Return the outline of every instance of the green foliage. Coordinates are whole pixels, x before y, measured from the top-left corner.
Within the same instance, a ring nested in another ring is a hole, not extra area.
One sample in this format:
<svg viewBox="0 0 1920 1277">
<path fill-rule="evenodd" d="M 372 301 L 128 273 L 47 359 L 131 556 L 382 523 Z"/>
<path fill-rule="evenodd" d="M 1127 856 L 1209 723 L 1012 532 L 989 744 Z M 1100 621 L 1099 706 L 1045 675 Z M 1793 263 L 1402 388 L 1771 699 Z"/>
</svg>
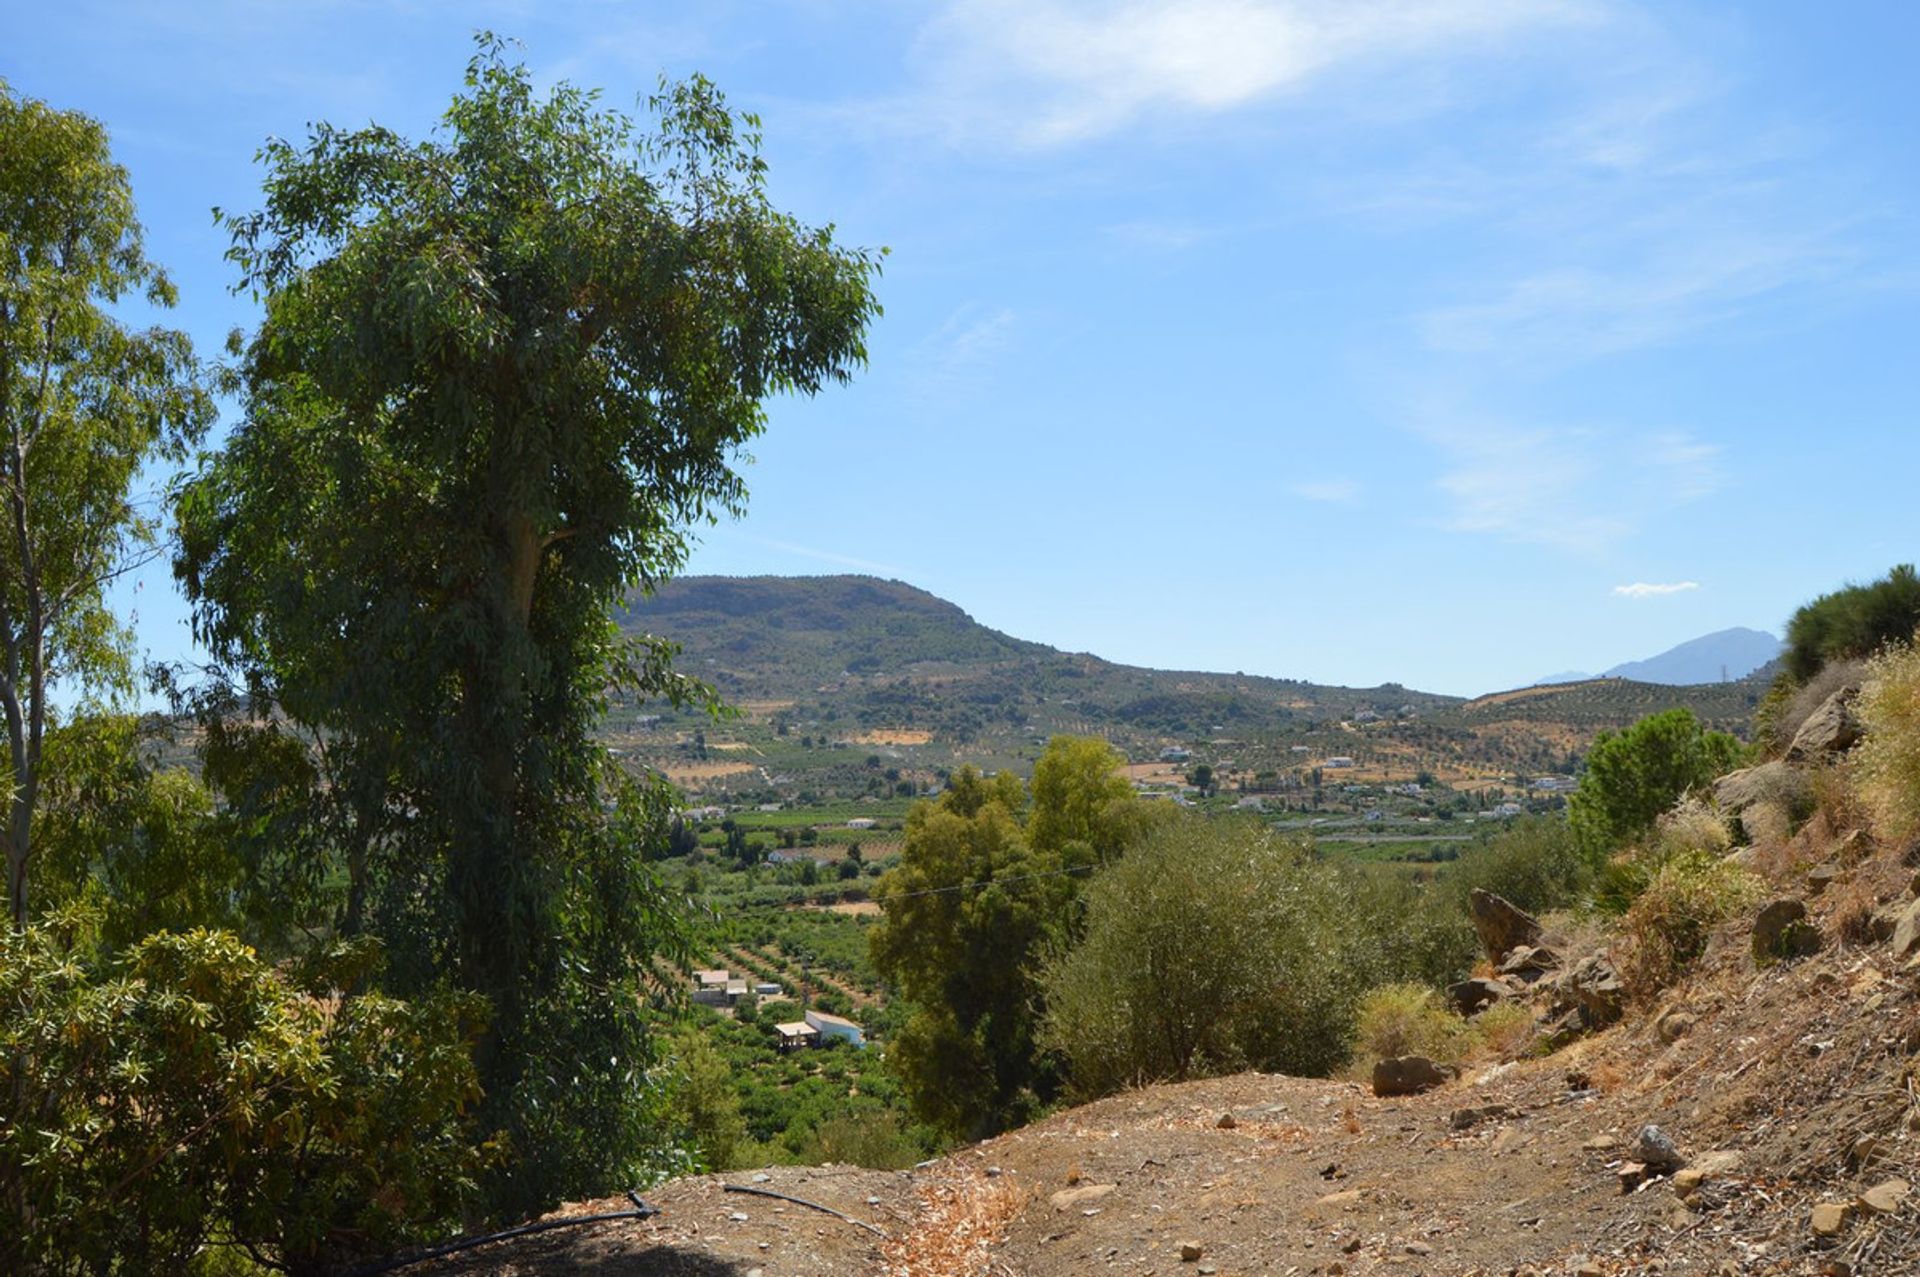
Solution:
<svg viewBox="0 0 1920 1277">
<path fill-rule="evenodd" d="M 1048 999 L 1043 1041 L 1066 1057 L 1073 1092 L 1090 1097 L 1144 1082 L 1252 1067 L 1296 1074 L 1326 1074 L 1347 1059 L 1355 1009 L 1362 995 L 1377 983 L 1418 975 L 1422 956 L 1392 939 L 1409 921 L 1403 909 L 1374 908 L 1385 896 L 1361 904 L 1367 881 L 1322 862 L 1258 824 L 1222 824 L 1191 818 L 1159 828 L 1087 888 L 1085 937 L 1073 948 L 1056 950 L 1044 970 Z"/>
<path fill-rule="evenodd" d="M 1853 755 L 1854 784 L 1873 815 L 1881 837 L 1902 842 L 1920 836 L 1920 647 L 1901 647 L 1882 654 L 1870 663 L 1867 680 L 1853 708 L 1867 733 Z"/>
<path fill-rule="evenodd" d="M 903 1126 L 898 1116 L 890 1111 L 875 1114 L 834 1116 L 815 1127 L 800 1160 L 811 1165 L 842 1164 L 885 1170 L 905 1170 L 925 1157 L 927 1151 Z"/>
<path fill-rule="evenodd" d="M 1731 735 L 1705 730 L 1690 710 L 1677 708 L 1649 716 L 1620 733 L 1603 732 L 1595 739 L 1579 789 L 1569 798 L 1569 822 L 1584 852 L 1596 866 L 1609 854 L 1652 828 L 1656 819 L 1692 788 L 1705 785 L 1737 765 L 1743 746 Z"/>
<path fill-rule="evenodd" d="M 39 899 L 46 908 L 84 899 L 98 909 L 100 940 L 115 952 L 156 931 L 238 927 L 244 870 L 204 783 L 183 769 L 154 769 L 143 758 L 138 720 L 130 716 L 94 714 L 61 725 L 47 736 L 39 841 Z"/>
<path fill-rule="evenodd" d="M 1102 739 L 1087 737 L 1056 736 L 1034 764 L 1030 788 L 1032 807 L 1026 826 L 1026 839 L 1037 853 L 1058 857 L 1068 866 L 1110 862 L 1145 831 L 1151 813 L 1136 798 L 1123 770 L 1127 759 Z"/>
<path fill-rule="evenodd" d="M 678 1077 L 672 1092 L 672 1108 L 689 1147 L 695 1151 L 701 1168 L 716 1172 L 735 1168 L 735 1154 L 746 1129 L 728 1064 L 698 1030 L 690 1027 L 674 1035 L 669 1049 Z M 751 1026 L 755 1020 L 742 1016 L 742 1023 Z"/>
<path fill-rule="evenodd" d="M 149 460 L 180 461 L 215 417 L 186 334 L 158 327 L 136 330 L 114 316 L 114 308 L 137 300 L 157 309 L 173 306 L 176 292 L 162 270 L 147 259 L 126 171 L 111 160 L 105 131 L 96 120 L 17 95 L 0 79 L 0 442 L 0 487 L 7 509 L 0 540 L 0 706 L 5 718 L 4 762 L 0 770 L 8 801 L 0 839 L 5 845 L 12 921 L 24 923 L 45 732 L 51 719 L 46 688 L 57 679 L 92 688 L 124 688 L 130 678 L 125 635 L 106 604 L 106 586 L 155 543 L 156 520 L 136 504 L 131 484 Z"/>
<path fill-rule="evenodd" d="M 1446 882 L 1453 888 L 1462 909 L 1471 890 L 1477 887 L 1501 896 L 1535 914 L 1575 905 L 1583 899 L 1593 880 L 1594 870 L 1591 859 L 1584 854 L 1567 820 L 1549 815 L 1516 819 L 1485 845 L 1465 852 L 1446 875 Z"/>
<path fill-rule="evenodd" d="M 1798 609 L 1787 624 L 1783 671 L 1798 683 L 1811 679 L 1826 663 L 1839 659 L 1873 656 L 1889 644 L 1910 642 L 1920 626 L 1920 575 L 1910 563 L 1894 566 L 1885 577 L 1865 585 L 1851 585 L 1819 597 Z"/>
<path fill-rule="evenodd" d="M 633 783 L 590 737 L 613 692 L 707 705 L 711 693 L 672 673 L 668 643 L 619 637 L 611 614 L 684 563 L 689 525 L 741 508 L 745 489 L 730 463 L 763 424 L 763 399 L 843 381 L 862 363 L 876 262 L 771 207 L 753 117 L 734 115 L 705 80 L 667 86 L 652 102 L 651 134 L 564 82 L 546 95 L 484 35 L 465 84 L 429 141 L 315 125 L 304 144 L 267 143 L 264 208 L 225 219 L 243 283 L 263 299 L 267 318 L 242 351 L 243 418 L 179 500 L 179 573 L 195 606 L 195 629 L 242 696 L 201 701 L 208 720 L 268 723 L 312 769 L 223 792 L 242 821 L 319 855 L 264 863 L 290 872 L 294 897 L 333 914 L 306 920 L 384 939 L 396 992 L 421 991 L 446 973 L 494 1008 L 479 1055 L 488 1121 L 503 1128 L 509 1151 L 490 1186 L 495 1210 L 517 1216 L 643 1175 L 663 1151 L 640 977 L 655 952 L 681 955 L 679 925 L 641 850 L 666 843 L 671 799 L 663 786 Z M 254 771 L 234 765 L 220 776 L 251 783 Z"/>
<path fill-rule="evenodd" d="M 1034 1049 L 1035 995 L 1032 966 L 1047 938 L 1059 927 L 1076 887 L 1058 859 L 1029 848 L 1016 814 L 1025 804 L 1020 781 L 1006 772 L 989 780 L 965 767 L 938 801 L 910 812 L 900 866 L 882 879 L 874 894 L 885 911 L 885 922 L 872 933 L 873 962 L 900 995 L 916 1008 L 889 1051 L 920 1119 L 955 1135 L 979 1135 L 1023 1123 L 1054 1091 L 1054 1078 Z"/>
<path fill-rule="evenodd" d="M 1364 1060 L 1420 1055 L 1443 1061 L 1457 1059 L 1468 1037 L 1467 1024 L 1447 1008 L 1432 988 L 1416 983 L 1393 983 L 1373 989 L 1360 1001 L 1355 1018 L 1355 1051 Z"/>
<path fill-rule="evenodd" d="M 0 937 L 0 1266 L 8 1271 L 173 1273 L 209 1243 L 245 1246 L 295 1273 L 317 1273 L 455 1224 L 472 1195 L 481 1154 L 467 1138 L 461 1112 L 478 1094 L 470 1052 L 478 1000 L 444 994 L 409 1004 L 366 993 L 322 996 L 300 987 L 230 935 L 216 932 L 155 933 L 115 959 L 101 958 L 88 941 L 91 919 L 69 910 L 40 925 Z M 323 988 L 366 969 L 365 951 L 313 966 Z"/>
<path fill-rule="evenodd" d="M 1622 981 L 1631 997 L 1645 1001 L 1672 984 L 1703 951 L 1714 927 L 1758 903 L 1764 893 L 1764 883 L 1738 865 L 1707 852 L 1685 851 L 1664 862 L 1627 910 L 1622 925 L 1623 942 L 1617 960 Z"/>
</svg>

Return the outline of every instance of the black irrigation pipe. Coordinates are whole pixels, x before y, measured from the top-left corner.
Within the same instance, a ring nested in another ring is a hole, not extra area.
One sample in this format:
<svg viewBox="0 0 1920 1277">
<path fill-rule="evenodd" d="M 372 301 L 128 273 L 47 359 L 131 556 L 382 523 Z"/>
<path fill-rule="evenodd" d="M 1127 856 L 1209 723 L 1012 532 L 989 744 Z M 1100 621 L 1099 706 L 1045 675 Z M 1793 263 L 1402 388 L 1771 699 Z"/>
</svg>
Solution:
<svg viewBox="0 0 1920 1277">
<path fill-rule="evenodd" d="M 828 1214 L 854 1225 L 865 1229 L 885 1239 L 889 1236 L 883 1229 L 867 1221 L 856 1218 L 829 1206 L 802 1198 L 763 1188 L 728 1183 L 722 1185 L 724 1192 L 748 1194 L 785 1201 Z"/>
<path fill-rule="evenodd" d="M 659 1214 L 660 1210 L 644 1202 L 636 1192 L 630 1190 L 626 1195 L 635 1205 L 634 1209 L 563 1218 L 525 1224 L 490 1234 L 460 1239 L 408 1255 L 351 1270 L 345 1277 L 373 1277 L 429 1260 L 439 1258 L 486 1244 L 568 1227 L 624 1219 L 646 1219 Z"/>
</svg>

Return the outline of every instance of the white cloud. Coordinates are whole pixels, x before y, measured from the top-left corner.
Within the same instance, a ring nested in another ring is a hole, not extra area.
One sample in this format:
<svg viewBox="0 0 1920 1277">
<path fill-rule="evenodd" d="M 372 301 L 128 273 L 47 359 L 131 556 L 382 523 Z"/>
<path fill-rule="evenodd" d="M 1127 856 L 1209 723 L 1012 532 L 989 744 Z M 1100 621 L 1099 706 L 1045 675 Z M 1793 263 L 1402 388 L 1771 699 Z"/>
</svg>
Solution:
<svg viewBox="0 0 1920 1277">
<path fill-rule="evenodd" d="M 892 115 L 960 137 L 1048 147 L 1111 134 L 1155 113 L 1212 115 L 1267 101 L 1348 65 L 1483 52 L 1494 42 L 1522 31 L 1592 19 L 1602 9 L 1597 0 L 955 0 L 920 33 L 915 52 L 925 80 L 908 102 L 891 104 Z"/>
<path fill-rule="evenodd" d="M 1692 581 L 1661 583 L 1637 582 L 1613 587 L 1612 594 L 1636 599 L 1667 596 L 1700 589 L 1699 583 Z"/>
<path fill-rule="evenodd" d="M 1346 478 L 1302 482 L 1291 485 L 1289 489 L 1294 495 L 1306 500 L 1318 502 L 1337 503 L 1350 501 L 1358 495 L 1359 486 L 1353 481 Z"/>
</svg>

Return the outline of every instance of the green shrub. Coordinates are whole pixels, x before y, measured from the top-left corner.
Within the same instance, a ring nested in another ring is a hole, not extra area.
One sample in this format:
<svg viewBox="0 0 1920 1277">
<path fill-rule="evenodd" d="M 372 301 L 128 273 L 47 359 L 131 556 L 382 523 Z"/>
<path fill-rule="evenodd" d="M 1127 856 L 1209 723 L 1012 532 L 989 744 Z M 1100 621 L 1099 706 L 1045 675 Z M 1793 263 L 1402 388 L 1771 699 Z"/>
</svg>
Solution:
<svg viewBox="0 0 1920 1277">
<path fill-rule="evenodd" d="M 323 997 L 299 986 L 229 934 L 205 931 L 150 936 L 116 959 L 101 959 L 88 942 L 96 920 L 73 910 L 0 938 L 0 1219 L 0 1271 L 177 1272 L 213 1243 L 249 1248 L 294 1274 L 322 1272 L 456 1226 L 475 1186 L 481 1155 L 466 1136 L 460 1114 L 478 1096 L 470 1045 L 480 1027 L 473 998 L 439 997 L 408 1003 L 368 994 Z M 312 964 L 319 975 L 367 966 L 364 950 L 347 963 Z"/>
<path fill-rule="evenodd" d="M 1146 1081 L 1191 1077 L 1249 1067 L 1301 1075 L 1325 1075 L 1344 1063 L 1350 1052 L 1354 1010 L 1369 987 L 1406 976 L 1404 965 L 1425 962 L 1434 947 L 1404 942 L 1410 913 L 1383 907 L 1391 897 L 1372 880 L 1315 862 L 1307 848 L 1282 840 L 1261 825 L 1185 819 L 1163 825 L 1088 885 L 1084 936 L 1077 946 L 1051 956 L 1041 974 L 1049 998 L 1040 1041 L 1066 1059 L 1072 1092 L 1092 1097 Z"/>
<path fill-rule="evenodd" d="M 1584 898 L 1594 877 L 1594 863 L 1582 853 L 1571 826 L 1562 818 L 1537 816 L 1518 819 L 1482 847 L 1467 851 L 1446 875 L 1458 910 L 1464 911 L 1469 892 L 1476 887 L 1496 894 L 1535 914 L 1572 906 Z"/>
<path fill-rule="evenodd" d="M 1620 733 L 1600 732 L 1589 754 L 1582 782 L 1569 801 L 1569 821 L 1583 851 L 1597 867 L 1610 853 L 1643 835 L 1687 791 L 1706 784 L 1735 767 L 1744 749 L 1732 735 L 1706 730 L 1689 709 L 1675 708 L 1646 717 Z"/>
<path fill-rule="evenodd" d="M 1644 1002 L 1673 983 L 1704 950 L 1714 927 L 1757 903 L 1765 891 L 1760 879 L 1737 865 L 1706 852 L 1685 850 L 1662 865 L 1626 911 L 1622 926 L 1623 942 L 1618 960 L 1619 974 L 1630 996 Z"/>
<path fill-rule="evenodd" d="M 1440 1060 L 1456 1059 L 1467 1039 L 1466 1022 L 1449 1010 L 1431 988 L 1411 983 L 1394 983 L 1371 990 L 1360 1002 L 1355 1019 L 1355 1053 L 1364 1060 L 1419 1055 Z"/>
<path fill-rule="evenodd" d="M 1837 659 L 1873 656 L 1889 644 L 1910 642 L 1920 624 L 1920 577 L 1911 563 L 1895 566 L 1886 577 L 1866 585 L 1850 585 L 1804 604 L 1788 622 L 1786 636 L 1787 648 L 1782 658 L 1785 672 L 1798 682 L 1806 683 L 1826 664 Z"/>
<path fill-rule="evenodd" d="M 910 1136 L 897 1115 L 890 1111 L 839 1114 L 816 1125 L 801 1153 L 800 1162 L 807 1165 L 846 1164 L 882 1170 L 897 1170 L 909 1167 L 926 1156 L 926 1150 Z"/>
<path fill-rule="evenodd" d="M 1872 815 L 1882 836 L 1894 842 L 1920 837 L 1920 648 L 1906 647 L 1887 652 L 1870 663 L 1867 681 L 1853 709 L 1866 731 L 1853 756 L 1856 792 Z"/>
</svg>

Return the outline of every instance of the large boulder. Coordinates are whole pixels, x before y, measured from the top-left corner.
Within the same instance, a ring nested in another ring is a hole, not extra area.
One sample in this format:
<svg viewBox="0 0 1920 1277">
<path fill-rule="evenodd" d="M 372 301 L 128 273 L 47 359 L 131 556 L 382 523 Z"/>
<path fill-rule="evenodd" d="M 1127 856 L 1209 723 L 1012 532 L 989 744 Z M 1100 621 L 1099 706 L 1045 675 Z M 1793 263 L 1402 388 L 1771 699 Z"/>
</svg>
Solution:
<svg viewBox="0 0 1920 1277">
<path fill-rule="evenodd" d="M 1861 690 L 1856 686 L 1846 686 L 1833 693 L 1806 719 L 1796 733 L 1786 755 L 1790 761 L 1816 761 L 1852 748 L 1861 739 L 1862 730 L 1852 711 L 1852 705 Z"/>
<path fill-rule="evenodd" d="M 1486 957 L 1497 966 L 1512 949 L 1539 944 L 1543 934 L 1539 923 L 1530 915 L 1499 895 L 1475 887 L 1470 893 L 1469 903 L 1473 925 Z"/>
<path fill-rule="evenodd" d="M 1558 987 L 1563 1004 L 1570 1003 L 1576 1008 L 1585 1027 L 1590 1029 L 1602 1027 L 1618 1020 L 1624 1012 L 1625 989 L 1611 961 L 1605 955 L 1593 954 L 1583 959 L 1559 978 Z"/>
<path fill-rule="evenodd" d="M 1762 908 L 1756 917 L 1752 933 L 1752 952 L 1756 961 L 1761 962 L 1802 957 L 1819 952 L 1823 939 L 1817 928 L 1807 920 L 1807 907 L 1801 899 L 1782 898 L 1771 901 Z"/>
<path fill-rule="evenodd" d="M 1380 1059 L 1375 1063 L 1372 1074 L 1372 1088 L 1376 1096 L 1388 1097 L 1418 1094 L 1444 1083 L 1453 1075 L 1450 1071 L 1422 1055 Z"/>
<path fill-rule="evenodd" d="M 1498 965 L 1498 975 L 1530 985 L 1557 970 L 1561 964 L 1558 955 L 1546 946 L 1522 946 L 1507 953 Z"/>
<path fill-rule="evenodd" d="M 1892 939 L 1893 957 L 1897 960 L 1906 959 L 1920 949 L 1920 900 L 1915 900 L 1900 913 L 1895 923 Z"/>
<path fill-rule="evenodd" d="M 1471 1016 L 1488 1006 L 1512 997 L 1515 991 L 1512 987 L 1500 980 L 1476 977 L 1450 985 L 1446 992 L 1450 1003 L 1461 1016 Z"/>
<path fill-rule="evenodd" d="M 1750 808 L 1765 802 L 1777 803 L 1792 811 L 1804 810 L 1811 797 L 1810 784 L 1801 770 L 1785 762 L 1776 761 L 1738 770 L 1721 777 L 1713 783 L 1713 799 L 1723 816 L 1737 817 Z"/>
</svg>

